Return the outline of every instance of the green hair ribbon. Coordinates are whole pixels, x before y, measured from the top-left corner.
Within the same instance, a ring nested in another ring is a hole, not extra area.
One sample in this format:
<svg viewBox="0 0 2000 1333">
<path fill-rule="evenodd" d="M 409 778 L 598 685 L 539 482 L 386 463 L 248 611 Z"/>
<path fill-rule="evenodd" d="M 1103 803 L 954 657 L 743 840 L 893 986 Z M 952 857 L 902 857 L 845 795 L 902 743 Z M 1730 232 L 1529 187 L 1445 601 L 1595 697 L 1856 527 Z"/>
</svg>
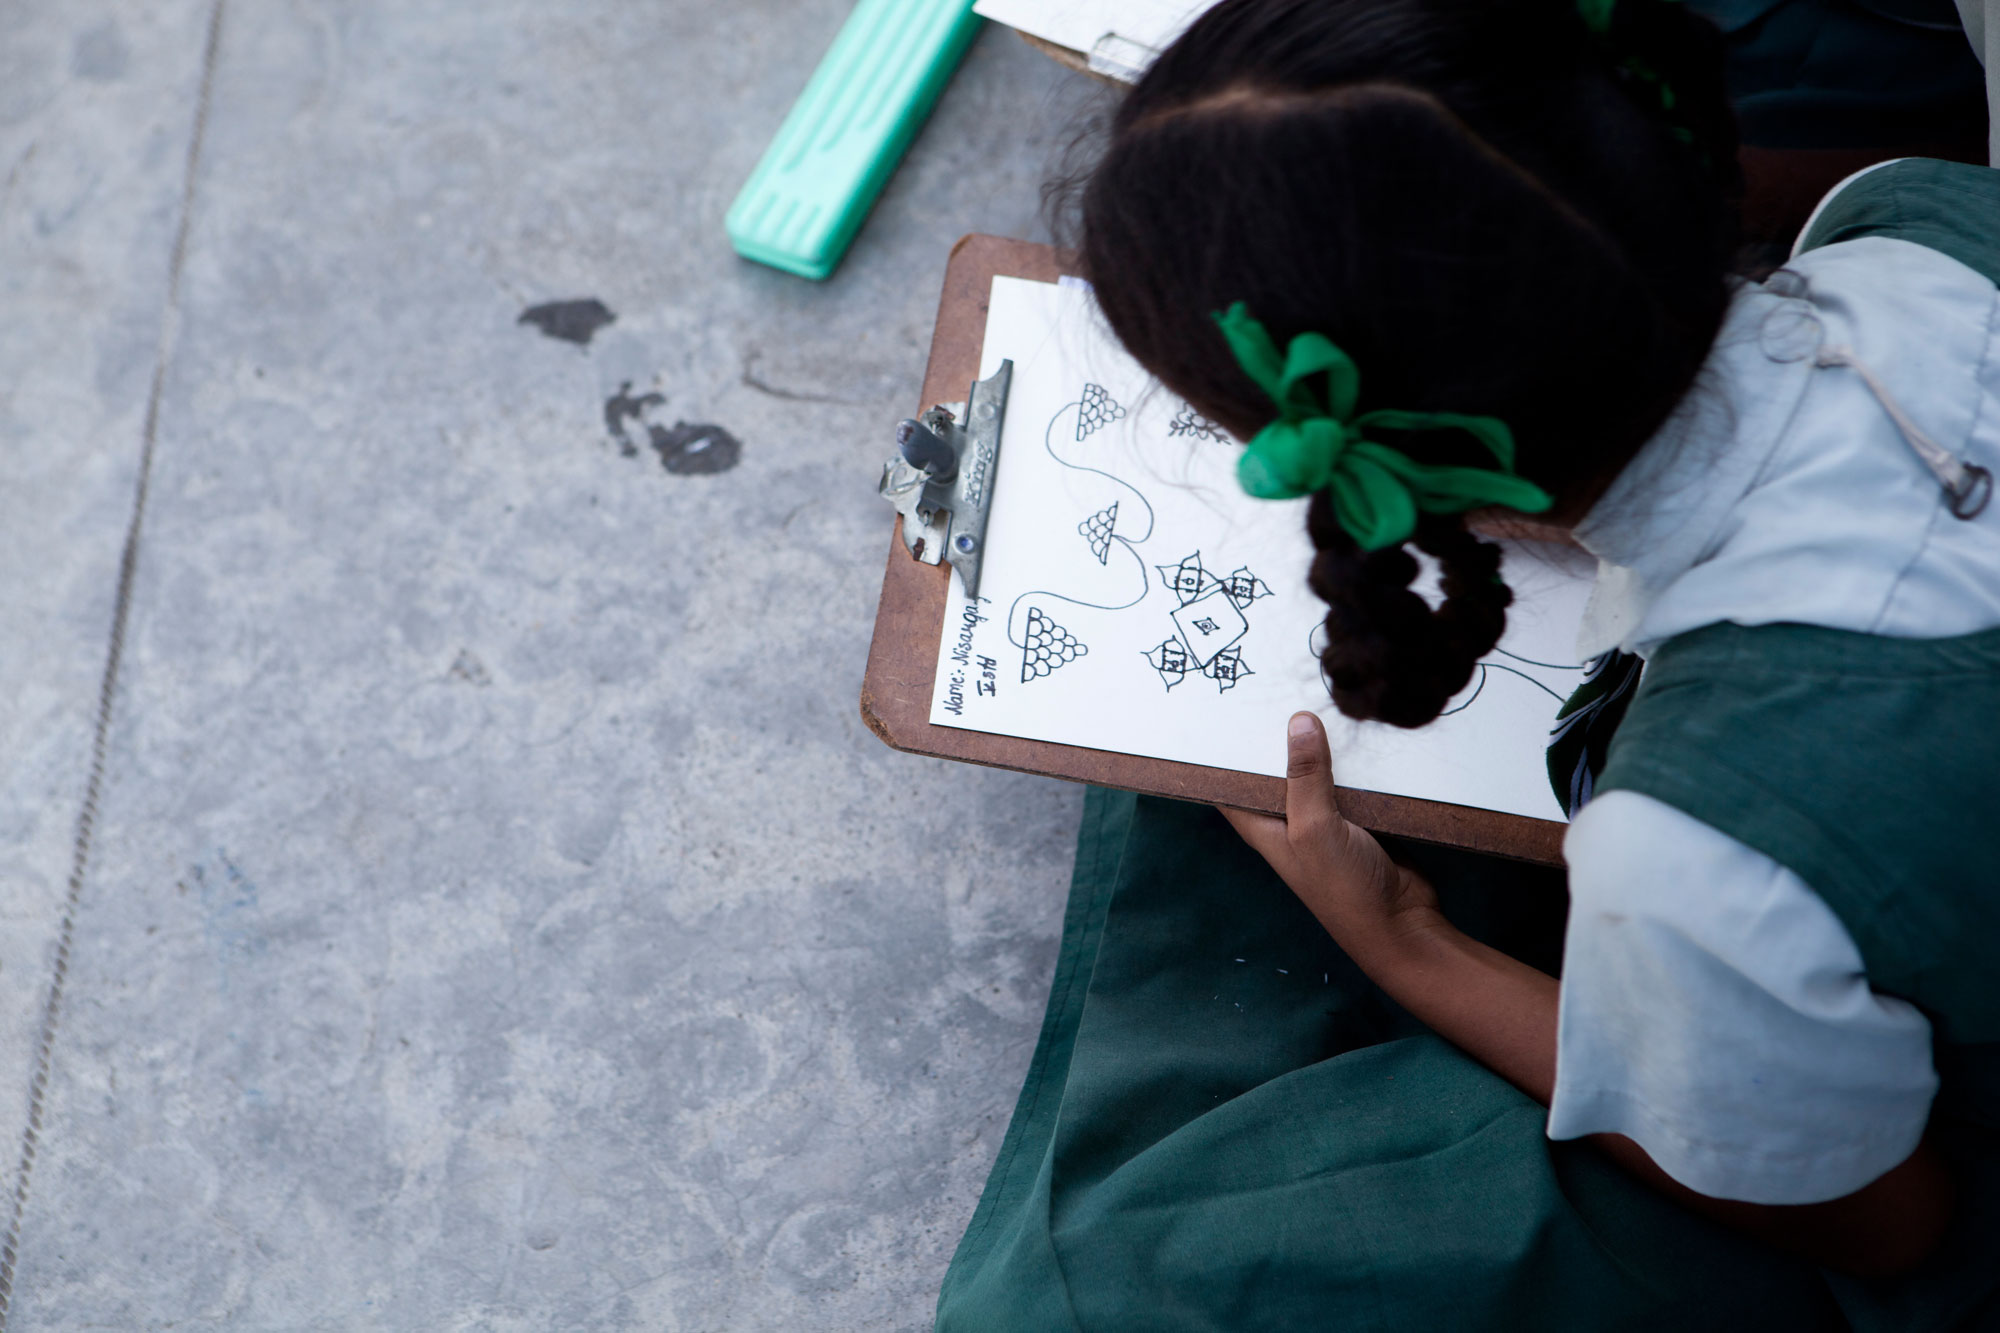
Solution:
<svg viewBox="0 0 2000 1333">
<path fill-rule="evenodd" d="M 1600 37 L 1609 35 L 1616 0 L 1576 0 L 1576 9 L 1587 30 Z"/>
<path fill-rule="evenodd" d="M 1285 499 L 1327 490 L 1338 522 L 1365 550 L 1376 550 L 1402 543 L 1413 535 L 1419 512 L 1454 513 L 1493 503 L 1526 512 L 1545 512 L 1554 502 L 1544 490 L 1514 473 L 1514 441 L 1510 429 L 1498 418 L 1443 412 L 1415 412 L 1381 409 L 1355 416 L 1360 376 L 1354 362 L 1325 336 L 1312 332 L 1296 335 L 1282 357 L 1266 329 L 1239 301 L 1215 319 L 1243 371 L 1276 403 L 1279 415 L 1256 434 L 1239 460 L 1238 478 L 1245 491 L 1258 498 Z M 1472 435 L 1496 457 L 1498 468 L 1428 465 L 1367 436 L 1374 431 L 1426 431 L 1457 429 Z M 1323 404 L 1307 381 L 1324 373 L 1329 394 Z"/>
<path fill-rule="evenodd" d="M 1691 128 L 1679 121 L 1675 114 L 1678 100 L 1672 88 L 1661 74 L 1643 59 L 1623 52 L 1618 61 L 1619 68 L 1638 83 L 1651 88 L 1658 100 L 1660 111 L 1667 121 L 1669 132 L 1683 145 L 1695 148 L 1695 138 Z M 1613 18 L 1619 0 L 1575 0 L 1577 12 L 1587 31 L 1609 46 L 1612 38 Z M 1701 152 L 1702 161 L 1708 161 L 1706 152 Z M 1660 0 L 1668 4 L 1674 0 Z"/>
</svg>

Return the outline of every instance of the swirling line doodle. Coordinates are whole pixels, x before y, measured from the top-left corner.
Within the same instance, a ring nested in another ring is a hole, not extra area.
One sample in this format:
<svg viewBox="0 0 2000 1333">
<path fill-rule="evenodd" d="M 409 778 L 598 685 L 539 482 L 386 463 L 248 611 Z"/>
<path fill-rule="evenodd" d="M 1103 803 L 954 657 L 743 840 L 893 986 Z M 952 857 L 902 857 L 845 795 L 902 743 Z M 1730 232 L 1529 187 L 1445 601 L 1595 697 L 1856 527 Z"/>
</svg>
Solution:
<svg viewBox="0 0 2000 1333">
<path fill-rule="evenodd" d="M 1057 447 L 1058 436 L 1079 443 L 1128 415 L 1126 410 L 1102 385 L 1086 382 L 1077 400 L 1065 404 L 1051 419 L 1044 433 L 1044 446 L 1051 459 L 1064 468 L 1101 477 L 1128 493 L 1086 517 L 1076 527 L 1098 565 L 1111 572 L 1084 582 L 1084 591 L 1092 581 L 1106 590 L 1093 599 L 1045 589 L 1023 592 L 1010 604 L 1007 621 L 1009 642 L 1023 650 L 1022 681 L 1041 678 L 1085 651 L 1079 642 L 1075 653 L 1043 659 L 1045 669 L 1035 670 L 1036 650 L 1030 646 L 1038 625 L 1054 627 L 1061 636 L 1069 633 L 1050 620 L 1044 606 L 1054 600 L 1097 611 L 1121 611 L 1140 604 L 1150 589 L 1145 562 L 1135 547 L 1151 538 L 1156 520 L 1150 501 L 1137 487 L 1113 473 L 1065 458 Z M 1121 560 L 1114 571 L 1112 556 L 1121 551 L 1132 556 L 1129 575 Z M 1127 520 L 1127 531 L 1119 530 L 1121 516 Z M 1071 413 L 1075 414 L 1074 426 L 1066 425 Z M 1027 606 L 1032 599 L 1043 606 Z"/>
<path fill-rule="evenodd" d="M 1451 716 L 1471 707 L 1484 692 L 1493 672 L 1501 672 L 1524 681 L 1551 697 L 1560 706 L 1568 697 L 1567 693 L 1588 669 L 1588 664 L 1549 663 L 1531 660 L 1495 646 L 1494 653 L 1520 665 L 1486 659 L 1476 662 L 1472 692 L 1461 701 L 1443 711 L 1439 717 Z M 1554 673 L 1555 686 L 1542 676 L 1547 673 Z M 1540 673 L 1531 673 L 1522 667 L 1539 668 Z"/>
<path fill-rule="evenodd" d="M 1152 510 L 1144 496 L 1123 479 L 1099 469 L 1086 468 L 1061 457 L 1054 448 L 1054 420 L 1045 436 L 1045 446 L 1051 457 L 1066 468 L 1097 473 L 1132 491 L 1146 509 L 1146 534 L 1134 539 L 1116 532 L 1120 503 L 1116 501 L 1090 515 L 1077 525 L 1076 531 L 1083 537 L 1100 565 L 1108 565 L 1114 539 L 1131 545 L 1134 540 L 1143 541 L 1152 533 Z M 1075 407 L 1078 412 L 1073 436 L 1077 443 L 1125 417 L 1126 409 L 1109 395 L 1104 386 L 1087 382 Z M 1067 406 L 1056 414 L 1059 421 Z M 1140 570 L 1143 581 L 1143 562 Z"/>
<path fill-rule="evenodd" d="M 1144 655 L 1169 692 L 1193 673 L 1215 682 L 1220 693 L 1232 689 L 1242 678 L 1255 674 L 1242 658 L 1240 642 L 1250 629 L 1246 613 L 1254 602 L 1271 594 L 1267 585 L 1244 566 L 1224 577 L 1206 570 L 1198 550 L 1176 564 L 1157 566 L 1163 584 L 1175 597 L 1177 604 L 1170 616 L 1175 632 Z"/>
<path fill-rule="evenodd" d="M 1589 670 L 1589 665 L 1535 661 L 1496 646 L 1493 653 L 1509 661 L 1482 659 L 1475 663 L 1467 688 L 1455 702 L 1440 713 L 1440 719 L 1468 711 L 1485 695 L 1488 685 L 1497 680 L 1518 680 L 1551 697 L 1560 705 Z M 1330 696 L 1334 687 L 1324 667 L 1324 651 L 1328 640 L 1323 620 L 1308 633 L 1307 648 L 1312 657 L 1320 663 L 1320 677 Z"/>
<path fill-rule="evenodd" d="M 1052 620 L 1038 607 L 1030 607 L 1027 613 L 1025 642 L 1021 679 L 1022 683 L 1051 674 L 1055 670 L 1088 653 L 1088 648 L 1066 629 Z"/>
</svg>

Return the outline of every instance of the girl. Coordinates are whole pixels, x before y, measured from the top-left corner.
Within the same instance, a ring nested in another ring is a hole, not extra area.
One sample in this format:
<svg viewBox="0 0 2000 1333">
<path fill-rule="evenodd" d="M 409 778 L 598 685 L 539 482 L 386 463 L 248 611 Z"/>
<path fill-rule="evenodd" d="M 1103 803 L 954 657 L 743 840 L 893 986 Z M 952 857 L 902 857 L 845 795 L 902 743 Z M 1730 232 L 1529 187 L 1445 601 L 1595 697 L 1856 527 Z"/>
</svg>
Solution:
<svg viewBox="0 0 2000 1333">
<path fill-rule="evenodd" d="M 2000 507 L 1987 504 L 2000 456 L 2000 184 L 1988 169 L 1908 159 L 1861 175 L 1825 200 L 1788 266 L 1760 285 L 1732 278 L 1736 150 L 1713 28 L 1660 0 L 1224 0 L 1164 55 L 1117 110 L 1105 155 L 1081 191 L 1081 264 L 1116 335 L 1166 385 L 1248 444 L 1240 471 L 1256 495 L 1311 494 L 1312 585 L 1329 603 L 1325 669 L 1342 712 L 1412 727 L 1436 718 L 1501 632 L 1509 599 L 1494 549 L 1465 528 L 1464 510 L 1496 502 L 1564 521 L 1603 564 L 1581 645 L 1605 664 L 1566 716 L 1557 790 L 1572 806 L 1566 928 L 1560 876 L 1378 840 L 1339 817 L 1325 735 L 1310 713 L 1293 718 L 1286 820 L 1091 793 L 1048 1018 L 1012 1125 L 940 1297 L 943 1329 L 1523 1328 L 2000 1328 L 2000 862 Z M 1441 606 L 1417 595 L 1412 543 L 1442 567 Z"/>
</svg>

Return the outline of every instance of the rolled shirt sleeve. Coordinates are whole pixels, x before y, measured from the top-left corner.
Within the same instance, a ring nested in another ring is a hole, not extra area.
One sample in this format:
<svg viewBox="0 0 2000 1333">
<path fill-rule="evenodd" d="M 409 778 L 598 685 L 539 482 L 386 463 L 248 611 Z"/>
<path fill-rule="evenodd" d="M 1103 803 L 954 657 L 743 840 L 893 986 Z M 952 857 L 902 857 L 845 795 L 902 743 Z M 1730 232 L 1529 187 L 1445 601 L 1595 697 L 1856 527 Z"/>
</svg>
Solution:
<svg viewBox="0 0 2000 1333">
<path fill-rule="evenodd" d="M 1613 790 L 1579 812 L 1565 841 L 1572 899 L 1560 989 L 1557 1077 L 1547 1130 L 1553 1140 L 1609 1132 L 1635 1139 L 1672 1178 L 1705 1195 L 1762 1204 L 1806 1204 L 1848 1195 L 1898 1165 L 1918 1146 L 1937 1087 L 1928 1021 L 1911 1004 L 1870 990 L 1859 950 L 1837 917 L 1803 880 L 1782 865 L 1668 805 L 1635 792 Z"/>
</svg>

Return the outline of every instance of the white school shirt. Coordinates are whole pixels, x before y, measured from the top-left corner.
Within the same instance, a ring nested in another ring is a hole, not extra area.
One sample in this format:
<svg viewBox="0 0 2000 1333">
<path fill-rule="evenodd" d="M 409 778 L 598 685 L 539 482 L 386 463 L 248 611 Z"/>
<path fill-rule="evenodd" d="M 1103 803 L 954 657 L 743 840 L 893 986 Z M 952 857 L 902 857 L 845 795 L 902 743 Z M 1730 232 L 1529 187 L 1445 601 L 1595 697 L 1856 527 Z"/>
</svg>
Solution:
<svg viewBox="0 0 2000 1333">
<path fill-rule="evenodd" d="M 1715 623 L 1799 623 L 1897 637 L 1946 637 L 2000 626 L 2000 502 L 1970 522 L 1952 517 L 1939 484 L 1855 369 L 1815 364 L 1820 348 L 1849 350 L 1922 431 L 1949 450 L 2000 475 L 2000 296 L 1990 281 L 1946 255 L 1906 241 L 1870 237 L 1807 252 L 1765 284 L 1740 288 L 1694 391 L 1575 531 L 1601 565 L 1579 647 L 1586 657 L 1615 646 L 1645 655 L 1670 638 Z M 1854 939 L 1806 882 L 1782 865 L 1673 807 L 1633 791 L 1609 791 L 1579 811 L 1565 840 L 1571 900 L 1560 994 L 1557 1076 L 1547 1131 L 1554 1140 L 1605 1132 L 1629 1135 L 1673 1178 L 1706 1195 L 1765 1204 L 1807 1204 L 1847 1195 L 1902 1162 L 1918 1145 L 1936 1089 L 1929 1023 L 1911 1004 L 1872 992 Z"/>
</svg>

